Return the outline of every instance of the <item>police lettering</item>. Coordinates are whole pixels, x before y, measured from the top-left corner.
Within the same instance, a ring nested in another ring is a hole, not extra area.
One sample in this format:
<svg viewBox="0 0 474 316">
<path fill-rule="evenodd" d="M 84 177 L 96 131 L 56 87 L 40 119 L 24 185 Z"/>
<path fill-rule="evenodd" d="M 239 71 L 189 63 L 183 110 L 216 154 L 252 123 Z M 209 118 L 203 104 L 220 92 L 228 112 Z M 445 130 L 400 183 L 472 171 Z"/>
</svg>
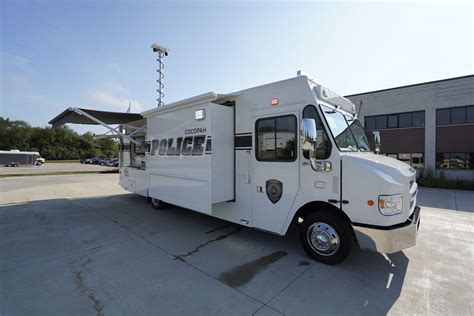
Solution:
<svg viewBox="0 0 474 316">
<path fill-rule="evenodd" d="M 191 136 L 172 138 L 154 139 L 152 141 L 150 154 L 155 155 L 157 151 L 160 156 L 187 155 L 187 156 L 194 155 L 204 155 L 205 143 L 206 135 L 194 135 L 196 136 Z M 200 130 L 205 130 L 205 128 L 197 128 Z M 192 130 L 197 130 L 195 129 L 189 129 Z M 185 132 L 186 135 L 186 129 Z"/>
</svg>

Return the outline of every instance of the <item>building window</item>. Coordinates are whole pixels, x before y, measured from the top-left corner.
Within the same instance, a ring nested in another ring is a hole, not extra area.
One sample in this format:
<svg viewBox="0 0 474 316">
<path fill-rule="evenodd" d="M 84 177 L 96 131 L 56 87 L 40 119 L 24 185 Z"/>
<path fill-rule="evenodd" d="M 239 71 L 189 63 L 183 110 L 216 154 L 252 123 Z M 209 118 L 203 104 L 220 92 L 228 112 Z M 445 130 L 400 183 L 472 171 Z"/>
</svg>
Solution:
<svg viewBox="0 0 474 316">
<path fill-rule="evenodd" d="M 454 108 L 437 109 L 436 120 L 437 126 L 444 125 L 464 124 L 469 123 L 474 123 L 474 107 L 472 104 L 471 106 L 453 107 Z"/>
<path fill-rule="evenodd" d="M 320 117 L 316 109 L 313 105 L 309 105 L 304 108 L 303 113 L 303 118 L 307 118 L 314 119 L 316 123 L 317 133 L 316 155 L 316 159 L 328 159 L 331 153 L 332 146 L 327 133 L 323 125 Z M 309 160 L 309 155 L 306 151 L 305 154 L 308 154 L 308 157 L 304 156 Z"/>
<path fill-rule="evenodd" d="M 387 128 L 387 118 L 384 114 L 383 116 L 377 116 L 376 119 L 376 129 L 383 129 Z"/>
<path fill-rule="evenodd" d="M 365 129 L 368 130 L 375 130 L 375 117 L 371 116 L 372 117 L 366 117 L 365 120 Z"/>
<path fill-rule="evenodd" d="M 450 124 L 450 113 L 451 113 L 450 109 L 439 109 L 437 110 L 436 119 L 437 125 L 446 125 Z"/>
<path fill-rule="evenodd" d="M 284 116 L 261 119 L 257 120 L 256 124 L 257 146 L 256 154 L 259 161 L 294 161 L 296 158 L 296 117 L 292 115 L 290 116 Z"/>
<path fill-rule="evenodd" d="M 388 118 L 388 128 L 397 128 L 398 126 L 398 115 L 389 115 Z"/>
<path fill-rule="evenodd" d="M 424 168 L 424 153 L 389 153 L 385 155 L 387 156 L 399 160 L 406 163 L 414 168 L 420 169 Z"/>
<path fill-rule="evenodd" d="M 447 169 L 464 170 L 468 169 L 469 170 L 474 170 L 474 153 L 436 153 L 436 169 Z"/>
<path fill-rule="evenodd" d="M 373 116 L 369 116 L 365 117 L 365 130 L 373 130 L 397 128 L 423 127 L 425 126 L 425 111 L 418 111 L 416 112 L 411 112 L 394 114 Z"/>
<path fill-rule="evenodd" d="M 467 112 L 466 116 L 467 120 L 467 123 L 474 123 L 474 105 L 472 106 L 467 107 Z"/>
<path fill-rule="evenodd" d="M 424 168 L 424 154 L 422 153 L 412 153 L 411 161 L 411 165 L 412 167 L 421 169 Z"/>
<path fill-rule="evenodd" d="M 398 156 L 398 160 L 399 160 L 406 163 L 410 165 L 411 163 L 411 154 L 409 153 L 399 153 Z"/>
<path fill-rule="evenodd" d="M 424 127 L 425 125 L 425 116 L 423 111 L 419 111 L 421 112 L 413 112 L 412 115 L 412 126 L 415 127 Z"/>
</svg>

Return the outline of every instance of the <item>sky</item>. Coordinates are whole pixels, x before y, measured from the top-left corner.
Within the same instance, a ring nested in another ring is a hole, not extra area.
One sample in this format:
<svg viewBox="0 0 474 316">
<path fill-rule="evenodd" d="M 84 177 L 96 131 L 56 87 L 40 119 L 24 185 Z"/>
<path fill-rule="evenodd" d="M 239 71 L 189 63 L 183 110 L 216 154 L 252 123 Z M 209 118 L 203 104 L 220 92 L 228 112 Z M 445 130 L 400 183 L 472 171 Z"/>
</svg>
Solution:
<svg viewBox="0 0 474 316">
<path fill-rule="evenodd" d="M 34 126 L 47 126 L 48 121 L 70 106 L 113 111 L 126 111 L 130 101 L 132 113 L 156 107 L 157 69 L 156 55 L 149 46 L 155 42 L 170 48 L 170 54 L 165 59 L 164 102 L 168 103 L 210 91 L 227 93 L 295 76 L 300 69 L 311 75 L 324 85 L 344 95 L 466 75 L 474 74 L 474 2 L 378 2 L 216 1 L 176 1 L 172 2 L 119 0 L 73 1 L 50 1 L 0 0 L 1 23 L 0 34 L 0 116 L 25 121 Z M 91 128 L 77 128 L 81 133 Z"/>
</svg>

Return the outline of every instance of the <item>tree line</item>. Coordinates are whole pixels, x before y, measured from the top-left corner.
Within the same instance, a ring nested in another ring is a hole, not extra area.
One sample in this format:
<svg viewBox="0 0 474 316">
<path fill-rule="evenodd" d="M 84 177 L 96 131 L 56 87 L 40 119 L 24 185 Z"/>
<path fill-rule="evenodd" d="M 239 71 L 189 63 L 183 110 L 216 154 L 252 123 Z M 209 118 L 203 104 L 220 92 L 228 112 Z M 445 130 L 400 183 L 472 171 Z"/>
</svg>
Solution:
<svg viewBox="0 0 474 316">
<path fill-rule="evenodd" d="M 82 135 L 78 134 L 66 126 L 62 128 L 38 127 L 32 127 L 27 122 L 19 120 L 11 120 L 7 118 L 0 117 L 0 150 L 6 150 L 17 149 L 23 151 L 36 151 L 40 153 L 42 157 L 48 160 L 71 160 L 98 157 L 118 157 L 118 144 L 116 140 L 112 139 L 105 139 L 93 140 L 94 134 L 88 132 Z"/>
</svg>

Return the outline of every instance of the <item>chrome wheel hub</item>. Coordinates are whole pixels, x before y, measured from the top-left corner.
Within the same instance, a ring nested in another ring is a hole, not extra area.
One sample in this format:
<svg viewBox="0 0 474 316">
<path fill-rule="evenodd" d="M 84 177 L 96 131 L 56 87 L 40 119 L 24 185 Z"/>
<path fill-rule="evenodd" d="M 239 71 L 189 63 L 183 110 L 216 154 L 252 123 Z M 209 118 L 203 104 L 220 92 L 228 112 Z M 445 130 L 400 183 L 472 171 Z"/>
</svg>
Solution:
<svg viewBox="0 0 474 316">
<path fill-rule="evenodd" d="M 314 251 L 321 255 L 328 256 L 336 253 L 339 248 L 340 244 L 339 236 L 333 227 L 325 223 L 320 222 L 316 222 L 311 225 L 308 230 L 307 235 L 307 239 L 309 244 Z"/>
</svg>

